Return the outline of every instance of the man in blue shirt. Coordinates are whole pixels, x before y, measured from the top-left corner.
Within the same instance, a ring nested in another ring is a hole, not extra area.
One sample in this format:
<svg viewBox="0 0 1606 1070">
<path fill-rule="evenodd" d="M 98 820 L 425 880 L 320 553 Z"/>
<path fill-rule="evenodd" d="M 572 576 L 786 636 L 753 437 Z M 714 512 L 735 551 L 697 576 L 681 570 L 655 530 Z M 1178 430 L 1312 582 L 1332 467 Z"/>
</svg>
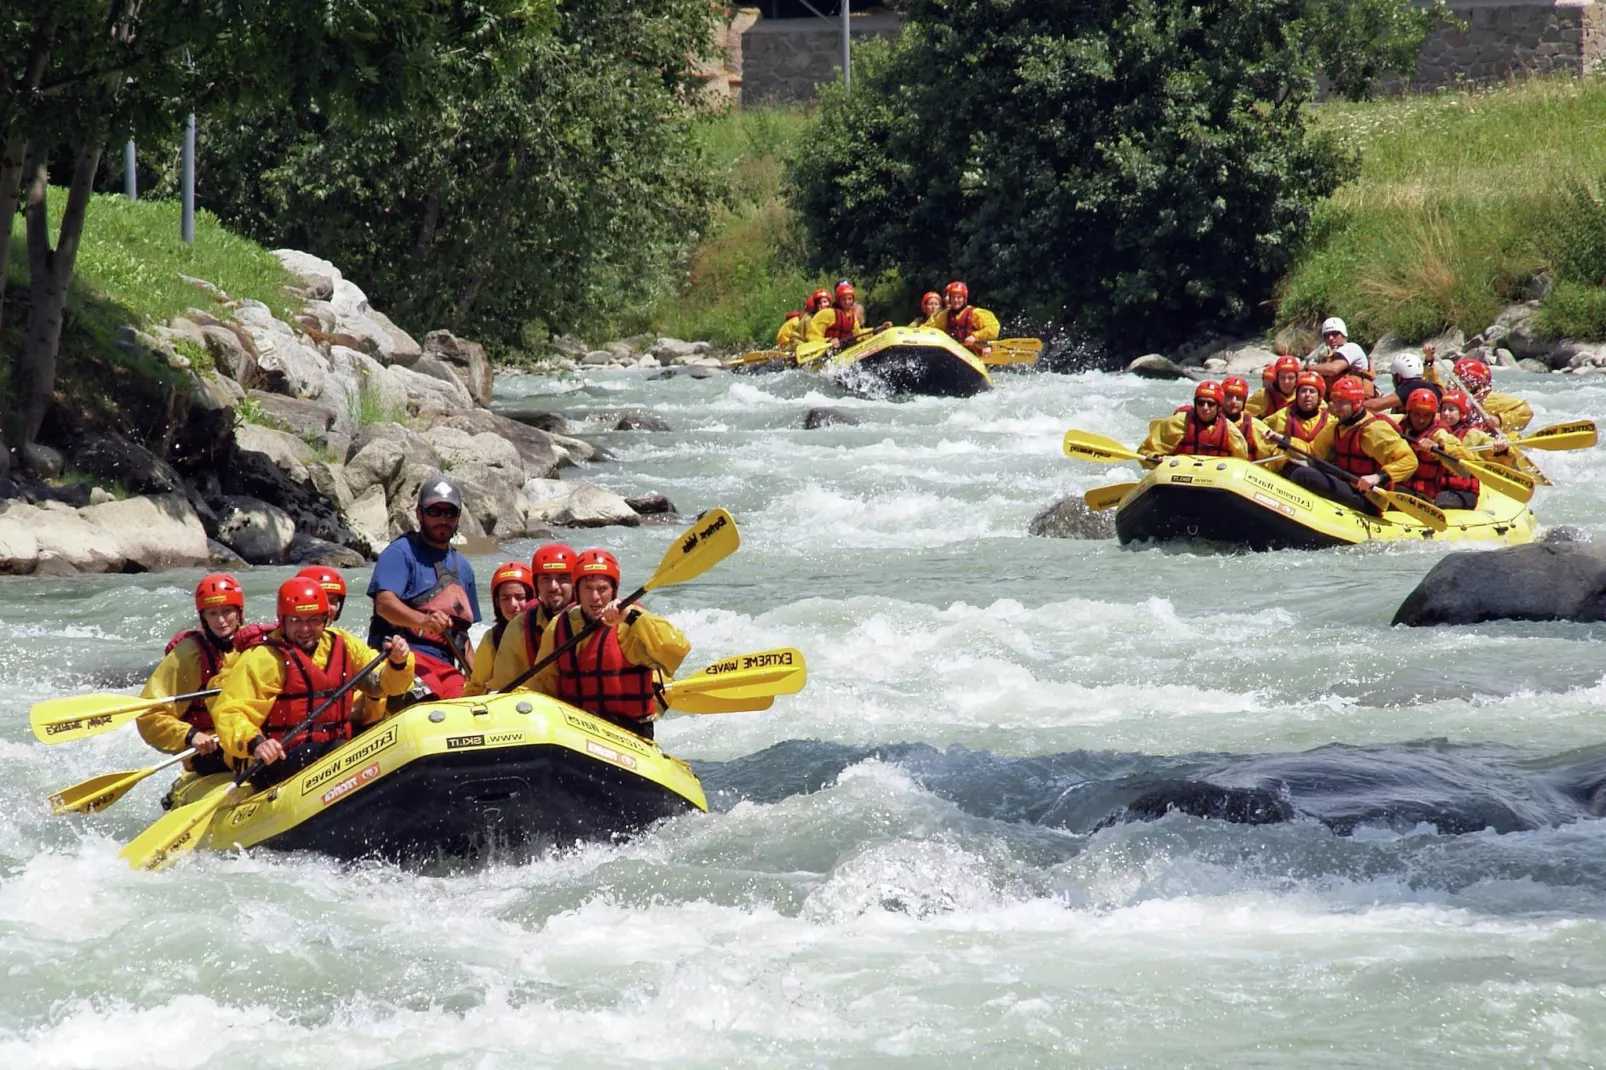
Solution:
<svg viewBox="0 0 1606 1070">
<path fill-rule="evenodd" d="M 368 642 L 377 649 L 392 635 L 402 634 L 414 652 L 417 677 L 429 693 L 439 698 L 460 698 L 465 684 L 465 672 L 470 671 L 468 627 L 481 619 L 472 565 L 449 544 L 458 529 L 462 507 L 461 493 L 446 477 L 440 476 L 426 480 L 420 490 L 416 515 L 420 530 L 395 539 L 379 556 L 367 592 L 374 603 Z"/>
</svg>

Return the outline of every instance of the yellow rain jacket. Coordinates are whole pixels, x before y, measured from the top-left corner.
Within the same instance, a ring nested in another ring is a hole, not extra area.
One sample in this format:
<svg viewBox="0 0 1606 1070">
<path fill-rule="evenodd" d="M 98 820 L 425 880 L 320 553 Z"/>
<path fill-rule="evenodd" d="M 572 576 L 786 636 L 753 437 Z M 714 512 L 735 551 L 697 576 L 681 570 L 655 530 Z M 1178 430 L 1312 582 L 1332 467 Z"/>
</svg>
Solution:
<svg viewBox="0 0 1606 1070">
<path fill-rule="evenodd" d="M 1502 432 L 1508 435 L 1514 435 L 1526 428 L 1533 418 L 1533 409 L 1526 401 L 1512 395 L 1491 391 L 1477 400 L 1490 417 L 1498 421 Z"/>
<path fill-rule="evenodd" d="M 626 617 L 616 628 L 620 649 L 626 659 L 633 664 L 658 670 L 666 680 L 671 678 L 691 649 L 691 645 L 682 632 L 668 621 L 635 605 L 626 611 Z M 501 689 L 529 665 L 524 660 L 523 644 L 504 644 L 504 652 L 500 652 L 494 681 Z M 558 684 L 558 665 L 556 660 L 519 687 L 556 697 Z M 555 622 L 549 621 L 543 632 L 537 661 L 545 659 L 554 649 Z M 576 649 L 580 664 L 585 665 L 602 632 L 598 631 L 580 641 Z M 520 648 L 515 658 L 507 650 L 515 645 Z"/>
<path fill-rule="evenodd" d="M 971 309 L 976 345 L 983 346 L 999 337 L 1000 327 L 998 319 L 991 311 L 975 306 L 967 306 Z M 950 318 L 950 310 L 945 308 L 922 325 L 947 331 Z"/>
<path fill-rule="evenodd" d="M 474 671 L 465 687 L 464 696 L 477 696 L 499 691 L 533 663 L 528 660 L 525 636 L 528 614 L 535 612 L 537 633 L 544 631 L 554 616 L 543 603 L 532 602 L 509 622 L 504 631 L 500 647 L 492 643 L 492 630 L 483 636 L 475 655 Z M 500 670 L 503 665 L 517 666 L 503 676 Z"/>
<path fill-rule="evenodd" d="M 252 647 L 237 656 L 222 683 L 222 692 L 215 701 L 212 710 L 221 746 L 230 758 L 240 760 L 249 759 L 248 746 L 261 734 L 260 729 L 284 686 L 286 673 L 283 655 L 273 647 L 265 644 Z M 386 698 L 405 694 L 413 686 L 415 669 L 413 656 L 410 651 L 405 666 L 398 670 L 385 661 L 378 672 L 378 695 Z M 359 670 L 380 655 L 365 643 L 342 631 L 352 672 Z M 312 663 L 321 668 L 326 667 L 332 650 L 332 629 L 326 629 L 311 656 Z M 379 718 L 373 714 L 382 713 L 384 703 L 368 702 L 354 705 L 354 718 L 363 724 Z M 364 715 L 363 706 L 373 712 Z"/>
<path fill-rule="evenodd" d="M 1265 419 L 1267 411 L 1272 404 L 1266 388 L 1261 388 L 1252 393 L 1246 401 L 1245 410 L 1258 418 Z"/>
<path fill-rule="evenodd" d="M 1360 432 L 1358 444 L 1360 451 L 1377 463 L 1390 480 L 1397 485 L 1405 483 L 1416 471 L 1418 460 L 1410 445 L 1389 422 L 1372 413 L 1361 416 L 1364 425 Z M 1337 437 L 1345 428 L 1340 424 L 1331 438 L 1324 459 L 1334 463 L 1337 459 Z"/>
<path fill-rule="evenodd" d="M 805 337 L 801 340 L 810 341 L 824 340 L 829 337 L 826 332 L 836 324 L 838 308 L 833 305 L 818 310 L 808 322 Z M 853 337 L 855 340 L 871 333 L 863 327 L 864 314 L 862 305 L 856 304 L 854 309 L 855 329 Z"/>
<path fill-rule="evenodd" d="M 206 689 L 211 685 L 205 676 L 206 666 L 204 653 L 195 637 L 188 637 L 176 645 L 157 666 L 141 692 L 141 698 L 153 698 L 185 694 Z M 180 718 L 178 706 L 169 703 L 138 716 L 136 723 L 141 738 L 155 749 L 170 754 L 177 754 L 189 748 L 188 739 L 192 726 Z M 235 654 L 230 652 L 224 656 L 224 664 Z"/>
<path fill-rule="evenodd" d="M 1269 457 L 1278 450 L 1267 438 L 1266 433 L 1269 428 L 1269 424 L 1247 413 L 1247 404 L 1245 409 L 1233 424 L 1243 434 L 1248 452 L 1248 459 L 1253 461 Z M 1249 417 L 1247 430 L 1245 430 L 1245 415 Z"/>
<path fill-rule="evenodd" d="M 1309 439 L 1298 438 L 1308 446 L 1303 452 L 1324 458 L 1331 450 L 1333 437 L 1337 422 L 1328 412 L 1325 403 L 1321 403 L 1316 414 L 1303 424 L 1321 423 L 1321 428 Z M 1277 411 L 1265 419 L 1263 426 L 1280 435 L 1288 436 L 1290 417 L 1294 410 L 1291 405 Z M 1287 462 L 1280 460 L 1268 463 L 1265 467 L 1280 472 Z M 1286 457 L 1294 455 L 1300 451 L 1296 447 L 1282 451 Z"/>
<path fill-rule="evenodd" d="M 786 348 L 794 346 L 805 339 L 809 328 L 809 316 L 800 313 L 788 317 L 778 330 L 776 337 L 776 347 L 781 348 Z"/>
<path fill-rule="evenodd" d="M 1174 455 L 1182 441 L 1190 412 L 1183 411 L 1164 419 L 1151 421 L 1149 434 L 1139 447 L 1137 452 L 1147 455 L 1151 454 Z M 1227 446 L 1230 456 L 1248 460 L 1248 446 L 1241 431 L 1223 416 L 1218 416 L 1218 420 L 1227 421 Z M 1145 467 L 1155 467 L 1150 462 L 1144 462 Z"/>
</svg>

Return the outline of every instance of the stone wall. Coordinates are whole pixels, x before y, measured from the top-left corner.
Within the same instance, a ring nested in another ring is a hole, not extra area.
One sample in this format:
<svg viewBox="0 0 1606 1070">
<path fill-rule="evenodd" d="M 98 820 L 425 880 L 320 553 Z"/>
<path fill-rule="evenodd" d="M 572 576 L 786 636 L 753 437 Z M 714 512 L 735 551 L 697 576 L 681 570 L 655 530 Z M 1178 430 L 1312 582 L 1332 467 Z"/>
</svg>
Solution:
<svg viewBox="0 0 1606 1070">
<path fill-rule="evenodd" d="M 745 106 L 763 102 L 785 102 L 814 99 L 816 85 L 836 79 L 840 70 L 841 40 L 839 25 L 816 18 L 796 19 L 759 19 L 741 35 L 740 103 Z M 855 41 L 872 36 L 895 36 L 901 31 L 901 18 L 883 10 L 852 16 L 850 20 L 851 35 Z"/>
<path fill-rule="evenodd" d="M 1606 4 L 1598 0 L 1450 0 L 1451 11 L 1466 24 L 1465 28 L 1440 28 L 1425 45 L 1413 87 L 1431 89 L 1461 83 L 1487 84 L 1525 75 L 1566 72 L 1581 74 L 1599 70 L 1606 55 Z"/>
</svg>

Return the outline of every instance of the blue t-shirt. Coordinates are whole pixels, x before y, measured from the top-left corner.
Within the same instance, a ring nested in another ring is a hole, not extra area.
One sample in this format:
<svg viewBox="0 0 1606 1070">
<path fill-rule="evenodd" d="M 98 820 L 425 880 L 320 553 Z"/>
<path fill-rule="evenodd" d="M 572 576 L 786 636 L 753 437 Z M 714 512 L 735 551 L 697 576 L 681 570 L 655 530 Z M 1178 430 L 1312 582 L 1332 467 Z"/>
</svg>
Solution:
<svg viewBox="0 0 1606 1070">
<path fill-rule="evenodd" d="M 481 618 L 474 572 L 468 560 L 454 548 L 441 549 L 431 546 L 415 534 L 410 533 L 393 541 L 379 555 L 366 593 L 372 600 L 381 591 L 390 591 L 405 602 L 427 592 L 437 585 L 436 565 L 444 561 L 449 570 L 454 570 L 469 600 L 475 623 Z M 375 614 L 371 620 L 368 641 L 377 651 L 385 640 L 400 630 Z M 409 637 L 409 644 L 422 652 L 449 662 L 455 660 L 446 646 Z"/>
</svg>

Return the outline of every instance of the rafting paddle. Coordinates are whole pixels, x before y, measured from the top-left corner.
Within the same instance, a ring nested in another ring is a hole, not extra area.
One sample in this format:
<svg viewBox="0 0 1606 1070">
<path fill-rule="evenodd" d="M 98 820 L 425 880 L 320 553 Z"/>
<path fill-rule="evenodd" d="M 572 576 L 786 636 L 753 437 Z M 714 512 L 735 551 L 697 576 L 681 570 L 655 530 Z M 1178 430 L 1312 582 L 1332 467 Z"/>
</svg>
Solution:
<svg viewBox="0 0 1606 1070">
<path fill-rule="evenodd" d="M 1290 450 L 1289 459 L 1306 463 L 1320 471 L 1346 482 L 1380 510 L 1392 508 L 1404 513 L 1437 533 L 1449 529 L 1446 515 L 1434 505 L 1412 495 L 1374 487 L 1363 489 L 1359 486 L 1359 477 L 1305 451 L 1303 442 L 1269 430 L 1267 435 L 1286 450 Z M 1299 447 L 1293 444 L 1300 441 Z"/>
<path fill-rule="evenodd" d="M 254 759 L 237 773 L 232 782 L 221 785 L 199 800 L 171 811 L 155 822 L 120 851 L 118 855 L 136 869 L 156 869 L 164 867 L 178 855 L 193 851 L 200 838 L 198 829 L 216 813 L 235 790 L 265 764 L 259 759 Z M 306 719 L 280 739 L 287 748 L 299 736 L 308 731 L 319 717 L 385 661 L 388 655 L 382 651 L 309 714 Z"/>
<path fill-rule="evenodd" d="M 1473 477 L 1480 483 L 1520 503 L 1528 503 L 1534 494 L 1535 484 L 1531 478 L 1513 470 L 1456 457 L 1436 445 L 1430 448 L 1452 473 L 1462 478 Z"/>
<path fill-rule="evenodd" d="M 1009 338 L 1007 339 L 996 339 L 986 345 L 989 351 L 983 356 L 983 362 L 989 366 L 1002 366 L 1018 364 L 1035 364 L 1043 346 L 1041 339 L 1031 338 Z"/>
<path fill-rule="evenodd" d="M 34 704 L 30 710 L 30 725 L 37 740 L 48 745 L 80 740 L 101 734 L 162 706 L 180 704 L 198 698 L 209 698 L 219 693 L 217 688 L 167 697 L 136 698 L 116 693 L 95 693 L 51 699 Z"/>
<path fill-rule="evenodd" d="M 1066 431 L 1062 444 L 1064 454 L 1074 459 L 1098 462 L 1121 460 L 1158 463 L 1161 458 L 1142 455 L 1129 449 L 1112 439 L 1089 432 L 1073 429 Z"/>
<path fill-rule="evenodd" d="M 794 649 L 779 649 L 757 653 L 734 656 L 708 666 L 699 672 L 669 685 L 662 692 L 667 707 L 682 713 L 705 714 L 752 711 L 770 708 L 775 696 L 799 692 L 806 684 L 806 664 L 802 653 Z"/>
<path fill-rule="evenodd" d="M 1564 424 L 1551 425 L 1522 436 L 1509 439 L 1507 445 L 1551 451 L 1577 450 L 1594 447 L 1598 440 L 1596 424 L 1592 421 L 1585 420 Z M 1469 448 L 1475 451 L 1497 450 L 1505 447 L 1498 443 L 1488 443 Z"/>
<path fill-rule="evenodd" d="M 734 519 L 724 509 L 714 509 L 701 514 L 691 528 L 671 545 L 652 576 L 620 603 L 621 611 L 636 602 L 650 591 L 691 580 L 727 557 L 740 546 L 740 537 Z M 504 687 L 499 693 L 513 691 L 578 643 L 602 627 L 600 618 L 589 622 L 565 643 L 531 666 Z"/>
<path fill-rule="evenodd" d="M 140 770 L 122 771 L 104 774 L 90 779 L 51 795 L 48 800 L 54 814 L 99 812 L 111 806 L 137 784 L 161 770 L 196 756 L 197 751 L 191 748 L 155 765 Z"/>
<path fill-rule="evenodd" d="M 1083 500 L 1088 509 L 1092 511 L 1102 511 L 1116 506 L 1139 484 L 1134 481 L 1094 488 L 1084 493 Z"/>
</svg>

